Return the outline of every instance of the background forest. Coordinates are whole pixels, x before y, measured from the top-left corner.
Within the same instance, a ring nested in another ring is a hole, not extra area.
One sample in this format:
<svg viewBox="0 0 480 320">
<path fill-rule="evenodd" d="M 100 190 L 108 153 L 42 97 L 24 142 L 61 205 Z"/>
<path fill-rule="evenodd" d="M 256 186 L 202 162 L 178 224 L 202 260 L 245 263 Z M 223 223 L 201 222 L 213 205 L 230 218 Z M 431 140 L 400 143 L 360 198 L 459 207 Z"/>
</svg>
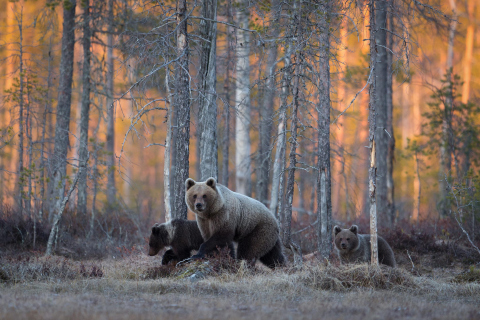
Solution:
<svg viewBox="0 0 480 320">
<path fill-rule="evenodd" d="M 73 254 L 75 239 L 102 239 L 114 245 L 142 243 L 152 223 L 188 215 L 184 199 L 184 181 L 188 176 L 200 181 L 212 176 L 233 190 L 254 197 L 267 205 L 282 223 L 285 244 L 292 237 L 308 252 L 322 247 L 330 253 L 332 219 L 344 225 L 355 222 L 368 234 L 369 212 L 374 202 L 381 230 L 422 225 L 433 227 L 435 235 L 446 237 L 456 229 L 456 238 L 474 245 L 479 237 L 480 202 L 480 121 L 478 104 L 480 81 L 480 5 L 474 0 L 431 1 L 423 3 L 414 0 L 366 1 L 244 1 L 218 0 L 164 2 L 136 0 L 80 1 L 51 1 L 0 1 L 0 86 L 1 90 L 0 127 L 0 190 L 2 227 L 7 236 L 2 241 L 9 245 L 11 235 L 26 248 L 53 247 L 60 253 Z M 371 169 L 371 152 L 376 157 L 375 170 Z M 103 251 L 97 240 L 92 246 Z M 373 199 L 370 181 L 375 181 Z"/>
</svg>

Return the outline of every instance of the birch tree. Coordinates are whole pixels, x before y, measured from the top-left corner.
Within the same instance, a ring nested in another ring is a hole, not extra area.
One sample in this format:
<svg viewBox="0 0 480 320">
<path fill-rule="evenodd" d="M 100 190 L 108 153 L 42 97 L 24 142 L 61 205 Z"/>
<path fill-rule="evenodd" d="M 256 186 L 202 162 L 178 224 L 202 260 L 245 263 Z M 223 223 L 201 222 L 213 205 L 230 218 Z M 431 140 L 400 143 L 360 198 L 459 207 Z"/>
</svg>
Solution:
<svg viewBox="0 0 480 320">
<path fill-rule="evenodd" d="M 57 117 L 56 119 L 54 149 L 50 159 L 52 171 L 50 175 L 52 176 L 48 194 L 50 205 L 50 217 L 62 214 L 59 210 L 61 205 L 64 193 L 65 187 L 66 167 L 67 163 L 66 161 L 69 143 L 69 134 L 72 86 L 75 36 L 75 14 L 76 0 L 63 1 L 63 20 L 62 43 L 59 82 L 58 95 L 56 113 Z"/>
<path fill-rule="evenodd" d="M 216 49 L 217 27 L 215 22 L 217 14 L 217 0 L 203 0 L 202 15 L 205 19 L 200 21 L 202 40 L 200 75 L 201 86 L 200 109 L 199 122 L 197 125 L 200 130 L 200 171 L 201 175 L 200 180 L 204 181 L 210 177 L 218 178 L 218 165 L 217 122 L 216 85 Z"/>
<path fill-rule="evenodd" d="M 236 46 L 236 90 L 235 94 L 236 106 L 235 148 L 236 182 L 236 191 L 247 196 L 251 196 L 251 167 L 250 163 L 251 145 L 249 133 L 250 129 L 250 64 L 249 60 L 250 56 L 250 37 L 249 32 L 242 29 L 248 29 L 249 19 L 248 1 L 244 0 L 239 0 L 236 12 L 236 16 L 238 28 L 236 32 L 237 41 Z"/>
</svg>

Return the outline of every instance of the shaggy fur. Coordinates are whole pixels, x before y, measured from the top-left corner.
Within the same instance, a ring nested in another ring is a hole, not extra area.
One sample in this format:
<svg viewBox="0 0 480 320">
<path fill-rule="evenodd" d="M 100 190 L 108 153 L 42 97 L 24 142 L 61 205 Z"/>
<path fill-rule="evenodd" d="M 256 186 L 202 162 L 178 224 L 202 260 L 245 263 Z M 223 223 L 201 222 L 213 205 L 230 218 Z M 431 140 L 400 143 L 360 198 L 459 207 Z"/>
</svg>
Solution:
<svg viewBox="0 0 480 320">
<path fill-rule="evenodd" d="M 334 239 L 338 255 L 342 263 L 369 262 L 371 261 L 371 250 L 370 235 L 362 234 L 358 234 L 358 227 L 354 225 L 349 229 L 342 229 L 338 226 L 334 226 Z M 387 242 L 382 237 L 378 236 L 378 252 L 379 262 L 388 266 L 395 267 L 396 263 L 393 251 Z"/>
<path fill-rule="evenodd" d="M 173 260 L 180 261 L 189 258 L 192 250 L 198 250 L 203 241 L 203 239 L 196 221 L 191 221 L 179 219 L 174 219 L 167 223 L 159 224 L 155 224 L 152 228 L 149 244 L 149 255 L 154 256 L 155 255 L 166 246 L 172 247 L 164 253 L 162 260 L 162 265 L 166 265 Z"/>
<path fill-rule="evenodd" d="M 196 215 L 197 222 L 205 242 L 201 246 L 198 252 L 193 258 L 201 258 L 218 247 L 232 246 L 232 241 L 238 242 L 237 258 L 253 262 L 258 258 L 264 264 L 272 268 L 276 266 L 284 265 L 285 261 L 279 236 L 279 229 L 278 222 L 269 210 L 259 201 L 232 191 L 226 187 L 217 183 L 214 178 L 210 178 L 203 182 L 196 182 L 191 179 L 186 179 L 186 201 L 188 206 Z"/>
</svg>

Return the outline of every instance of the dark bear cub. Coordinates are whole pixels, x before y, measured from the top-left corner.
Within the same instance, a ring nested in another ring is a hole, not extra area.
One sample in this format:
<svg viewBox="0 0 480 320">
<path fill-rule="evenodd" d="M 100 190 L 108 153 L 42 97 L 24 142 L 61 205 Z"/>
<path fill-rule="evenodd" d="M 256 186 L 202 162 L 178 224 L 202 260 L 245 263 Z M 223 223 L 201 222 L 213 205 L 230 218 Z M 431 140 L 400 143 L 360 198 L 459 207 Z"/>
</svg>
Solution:
<svg viewBox="0 0 480 320">
<path fill-rule="evenodd" d="M 371 250 L 370 235 L 364 234 L 358 234 L 358 227 L 354 225 L 349 229 L 342 229 L 338 226 L 334 226 L 334 239 L 338 255 L 342 263 L 369 262 L 371 261 Z M 378 236 L 378 252 L 379 262 L 388 266 L 395 267 L 396 263 L 393 251 L 390 246 L 382 237 Z"/>
<path fill-rule="evenodd" d="M 162 259 L 162 265 L 167 265 L 171 260 L 181 261 L 190 257 L 192 250 L 198 250 L 203 241 L 203 239 L 196 221 L 191 221 L 180 219 L 174 219 L 169 222 L 161 224 L 156 223 L 152 228 L 152 231 L 149 242 L 149 255 L 154 256 L 165 247 L 170 246 L 170 249 L 165 252 Z"/>
</svg>

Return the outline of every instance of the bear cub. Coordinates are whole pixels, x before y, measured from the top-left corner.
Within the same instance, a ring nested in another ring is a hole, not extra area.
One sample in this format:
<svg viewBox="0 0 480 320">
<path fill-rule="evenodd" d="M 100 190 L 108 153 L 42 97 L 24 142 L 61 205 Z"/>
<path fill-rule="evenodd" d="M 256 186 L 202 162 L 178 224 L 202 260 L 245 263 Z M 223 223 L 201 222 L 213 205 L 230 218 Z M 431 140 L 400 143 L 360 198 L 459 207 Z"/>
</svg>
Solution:
<svg viewBox="0 0 480 320">
<path fill-rule="evenodd" d="M 191 221 L 180 219 L 174 219 L 169 222 L 160 224 L 157 223 L 153 226 L 149 242 L 149 255 L 154 256 L 165 247 L 170 246 L 170 249 L 165 252 L 162 259 L 162 265 L 167 265 L 171 260 L 181 261 L 190 257 L 192 250 L 198 250 L 201 244 L 204 242 L 196 221 Z"/>
<path fill-rule="evenodd" d="M 338 226 L 334 226 L 334 240 L 338 255 L 342 263 L 369 262 L 371 261 L 371 250 L 370 235 L 364 234 L 358 234 L 358 227 L 355 224 L 348 229 L 342 229 Z M 378 236 L 378 252 L 379 262 L 388 266 L 395 267 L 396 263 L 393 251 L 390 246 L 382 237 Z"/>
</svg>

